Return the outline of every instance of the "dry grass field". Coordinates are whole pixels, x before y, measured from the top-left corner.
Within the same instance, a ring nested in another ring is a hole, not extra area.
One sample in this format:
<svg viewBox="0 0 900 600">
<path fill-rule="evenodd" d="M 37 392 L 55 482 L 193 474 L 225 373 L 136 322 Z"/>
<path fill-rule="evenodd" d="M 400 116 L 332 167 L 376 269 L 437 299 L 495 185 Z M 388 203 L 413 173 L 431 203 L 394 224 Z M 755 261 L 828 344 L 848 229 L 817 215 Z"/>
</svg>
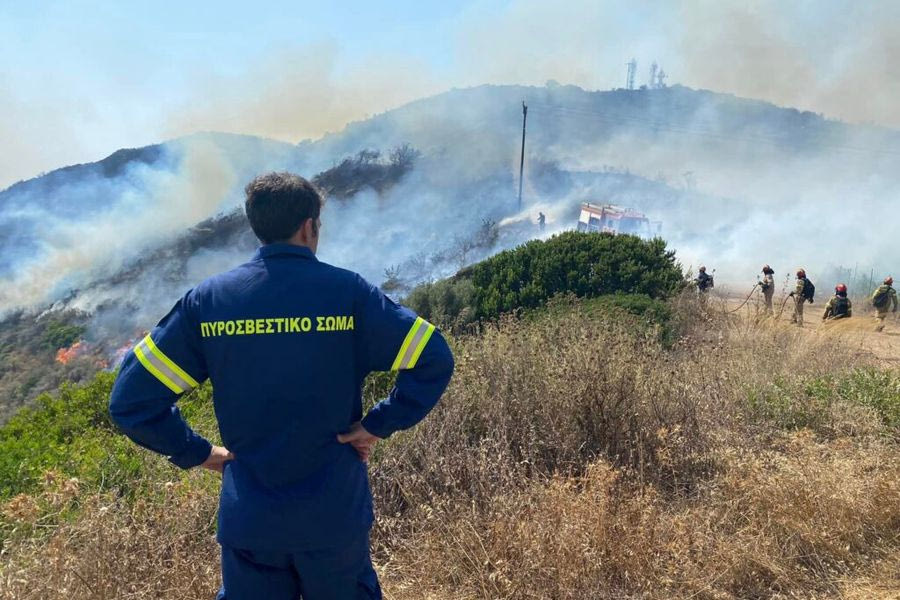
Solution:
<svg viewBox="0 0 900 600">
<path fill-rule="evenodd" d="M 673 303 L 684 333 L 675 345 L 662 345 L 653 331 L 574 301 L 557 302 L 533 318 L 509 319 L 454 340 L 458 371 L 442 403 L 421 425 L 381 444 L 370 468 L 379 519 L 373 532 L 374 555 L 387 599 L 741 599 L 818 598 L 883 600 L 900 597 L 900 378 L 892 345 L 870 349 L 826 328 L 799 329 L 714 305 L 704 314 L 686 297 Z M 143 466 L 131 492 L 94 486 L 49 471 L 37 491 L 12 498 L 2 506 L 3 545 L 0 557 L 0 599 L 208 599 L 219 586 L 215 538 L 216 478 L 206 473 L 181 474 L 142 452 Z"/>
</svg>

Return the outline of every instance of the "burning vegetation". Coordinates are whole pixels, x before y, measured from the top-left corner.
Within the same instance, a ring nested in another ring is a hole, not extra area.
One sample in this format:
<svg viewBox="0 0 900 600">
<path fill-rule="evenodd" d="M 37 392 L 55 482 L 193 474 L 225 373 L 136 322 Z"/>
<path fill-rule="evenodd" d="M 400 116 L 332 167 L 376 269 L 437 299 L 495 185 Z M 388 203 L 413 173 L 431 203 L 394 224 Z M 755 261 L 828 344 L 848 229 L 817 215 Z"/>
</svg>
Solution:
<svg viewBox="0 0 900 600">
<path fill-rule="evenodd" d="M 84 355 L 88 350 L 88 346 L 81 340 L 66 348 L 61 348 L 57 350 L 55 360 L 59 363 L 65 365 L 75 358 Z"/>
</svg>

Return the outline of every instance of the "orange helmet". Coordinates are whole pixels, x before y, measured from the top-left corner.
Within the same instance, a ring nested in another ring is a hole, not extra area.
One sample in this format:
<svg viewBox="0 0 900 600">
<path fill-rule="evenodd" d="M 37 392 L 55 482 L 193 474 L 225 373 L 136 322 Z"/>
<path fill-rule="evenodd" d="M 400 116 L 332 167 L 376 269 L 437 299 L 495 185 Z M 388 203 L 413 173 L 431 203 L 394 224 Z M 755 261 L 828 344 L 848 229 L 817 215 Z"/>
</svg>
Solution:
<svg viewBox="0 0 900 600">
<path fill-rule="evenodd" d="M 802 268 L 797 270 L 797 277 L 800 278 L 804 278 L 806 277 L 806 273 L 804 269 L 803 270 Z"/>
<path fill-rule="evenodd" d="M 842 284 L 838 284 L 835 288 L 835 292 L 838 294 L 846 294 L 847 292 L 847 287 L 845 284 L 841 283 Z"/>
<path fill-rule="evenodd" d="M 893 278 L 890 276 L 889 276 L 884 280 L 884 284 L 888 285 L 892 285 L 893 283 Z"/>
</svg>

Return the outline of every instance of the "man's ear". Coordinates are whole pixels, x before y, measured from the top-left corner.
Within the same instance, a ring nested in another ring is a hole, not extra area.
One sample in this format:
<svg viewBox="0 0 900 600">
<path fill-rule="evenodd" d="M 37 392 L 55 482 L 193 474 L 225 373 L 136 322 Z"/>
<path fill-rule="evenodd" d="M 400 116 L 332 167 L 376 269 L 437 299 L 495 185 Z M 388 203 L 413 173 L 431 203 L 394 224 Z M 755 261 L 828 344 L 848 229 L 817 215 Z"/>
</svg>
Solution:
<svg viewBox="0 0 900 600">
<path fill-rule="evenodd" d="M 316 224 L 314 219 L 310 218 L 304 220 L 301 226 L 303 241 L 307 243 L 313 240 L 317 237 L 318 233 Z"/>
</svg>

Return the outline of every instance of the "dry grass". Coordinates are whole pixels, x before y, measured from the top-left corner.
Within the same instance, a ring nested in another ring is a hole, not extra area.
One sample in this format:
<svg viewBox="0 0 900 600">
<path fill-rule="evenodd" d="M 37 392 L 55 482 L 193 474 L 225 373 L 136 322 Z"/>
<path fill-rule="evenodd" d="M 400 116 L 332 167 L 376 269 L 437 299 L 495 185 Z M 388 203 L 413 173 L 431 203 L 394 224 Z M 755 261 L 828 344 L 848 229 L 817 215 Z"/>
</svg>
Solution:
<svg viewBox="0 0 900 600">
<path fill-rule="evenodd" d="M 805 411 L 818 410 L 809 427 L 793 430 L 748 406 L 749 395 L 779 379 L 802 381 L 847 370 L 856 364 L 830 342 L 779 326 L 754 326 L 679 310 L 702 324 L 673 349 L 660 348 L 651 332 L 636 334 L 614 319 L 587 318 L 578 306 L 556 307 L 551 317 L 524 322 L 508 321 L 457 343 L 457 374 L 444 400 L 424 424 L 381 445 L 372 472 L 379 519 L 372 538 L 387 598 L 555 598 L 888 598 L 900 596 L 900 584 L 893 570 L 900 545 L 900 458 L 895 431 L 888 431 L 872 409 L 846 402 L 812 405 L 799 387 L 789 400 Z M 4 511 L 28 533 L 11 537 L 0 561 L 0 598 L 211 598 L 217 586 L 217 549 L 211 533 L 216 501 L 206 476 L 198 474 L 172 485 L 151 481 L 154 497 L 133 503 L 51 481 L 40 495 L 15 499 Z"/>
<path fill-rule="evenodd" d="M 182 483 L 158 483 L 153 499 L 130 504 L 110 494 L 73 493 L 70 482 L 50 483 L 31 501 L 45 510 L 38 511 L 36 506 L 26 506 L 22 496 L 10 503 L 18 506 L 20 527 L 30 528 L 33 534 L 5 550 L 0 580 L 0 598 L 23 600 L 75 598 L 111 600 L 138 598 L 213 598 L 218 587 L 218 547 L 213 536 L 217 497 L 201 490 L 206 486 L 194 485 L 189 480 Z M 43 522 L 59 520 L 49 533 L 41 531 Z M 207 475 L 198 473 L 195 477 L 205 479 Z M 40 513 L 44 518 L 33 518 Z"/>
<path fill-rule="evenodd" d="M 836 597 L 842 578 L 888 550 L 885 533 L 900 527 L 900 466 L 889 460 L 896 453 L 883 447 L 851 449 L 842 444 L 820 444 L 804 433 L 787 438 L 784 451 L 764 453 L 733 452 L 722 455 L 722 472 L 694 497 L 672 502 L 650 488 L 632 485 L 604 461 L 593 463 L 581 477 L 559 477 L 518 494 L 496 498 L 487 508 L 475 511 L 463 506 L 440 507 L 428 518 L 431 525 L 412 538 L 386 565 L 386 580 L 396 584 L 397 598 L 678 598 Z"/>
</svg>

